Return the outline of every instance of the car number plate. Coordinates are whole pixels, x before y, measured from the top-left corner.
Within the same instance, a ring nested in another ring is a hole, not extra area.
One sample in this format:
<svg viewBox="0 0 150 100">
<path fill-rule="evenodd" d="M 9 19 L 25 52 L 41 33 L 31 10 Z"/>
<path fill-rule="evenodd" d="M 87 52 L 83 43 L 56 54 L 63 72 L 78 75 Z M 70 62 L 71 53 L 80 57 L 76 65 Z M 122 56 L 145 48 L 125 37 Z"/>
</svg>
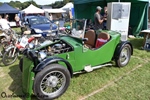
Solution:
<svg viewBox="0 0 150 100">
<path fill-rule="evenodd" d="M 24 37 L 21 39 L 20 45 L 23 47 L 25 47 L 28 43 L 28 38 Z"/>
</svg>

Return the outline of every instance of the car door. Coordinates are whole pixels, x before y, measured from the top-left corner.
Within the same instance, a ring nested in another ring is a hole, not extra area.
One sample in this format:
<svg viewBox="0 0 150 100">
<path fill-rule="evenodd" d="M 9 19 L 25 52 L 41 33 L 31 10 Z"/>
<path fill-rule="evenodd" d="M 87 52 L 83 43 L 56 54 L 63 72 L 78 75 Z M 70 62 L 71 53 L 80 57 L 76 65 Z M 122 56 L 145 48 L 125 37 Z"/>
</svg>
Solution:
<svg viewBox="0 0 150 100">
<path fill-rule="evenodd" d="M 115 45 L 115 40 L 111 40 L 109 41 L 101 47 L 97 49 L 90 49 L 84 46 L 83 45 L 82 50 L 78 50 L 78 52 L 75 52 L 76 67 L 81 67 L 77 69 L 84 69 L 84 67 L 90 65 L 90 66 L 94 66 L 105 63 L 111 61 L 112 58 L 115 50 L 116 44 Z"/>
</svg>

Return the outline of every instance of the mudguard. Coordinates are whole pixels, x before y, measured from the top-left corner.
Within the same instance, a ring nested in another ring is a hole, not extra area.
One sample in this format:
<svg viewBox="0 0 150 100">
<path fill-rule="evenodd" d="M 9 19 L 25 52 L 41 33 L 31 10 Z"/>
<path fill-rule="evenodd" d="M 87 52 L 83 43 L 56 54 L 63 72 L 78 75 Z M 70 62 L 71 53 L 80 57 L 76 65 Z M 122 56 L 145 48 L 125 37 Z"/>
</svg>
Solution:
<svg viewBox="0 0 150 100">
<path fill-rule="evenodd" d="M 51 57 L 53 58 L 48 58 L 39 63 L 34 69 L 33 71 L 35 72 L 39 72 L 40 71 L 48 65 L 54 63 L 60 62 L 64 62 L 66 65 L 68 70 L 69 70 L 71 77 L 73 76 L 73 72 L 72 67 L 70 63 L 64 59 L 57 57 Z"/>
<path fill-rule="evenodd" d="M 4 37 L 2 36 L 6 37 L 6 35 L 7 34 L 4 33 L 0 34 L 0 37 Z"/>
<path fill-rule="evenodd" d="M 114 57 L 113 55 L 113 59 L 118 59 L 119 57 L 120 52 L 121 54 L 121 51 L 125 45 L 125 44 L 129 44 L 131 47 L 131 55 L 133 55 L 133 48 L 132 44 L 128 41 L 120 41 L 122 42 L 118 44 L 115 50 Z"/>
<path fill-rule="evenodd" d="M 9 39 L 9 36 L 4 33 L 2 33 L 1 35 L 0 33 L 0 37 L 6 37 L 4 38 Z"/>
<path fill-rule="evenodd" d="M 9 46 L 8 49 L 7 47 L 5 51 L 7 51 L 13 48 L 15 48 L 15 46 L 11 45 L 13 46 Z"/>
</svg>

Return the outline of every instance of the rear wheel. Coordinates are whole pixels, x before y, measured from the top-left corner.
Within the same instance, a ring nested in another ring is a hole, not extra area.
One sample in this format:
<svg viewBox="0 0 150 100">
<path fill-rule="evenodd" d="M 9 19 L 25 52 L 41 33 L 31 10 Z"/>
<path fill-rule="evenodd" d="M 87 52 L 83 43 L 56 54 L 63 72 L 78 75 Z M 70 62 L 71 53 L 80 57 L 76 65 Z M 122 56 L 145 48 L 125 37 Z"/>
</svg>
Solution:
<svg viewBox="0 0 150 100">
<path fill-rule="evenodd" d="M 131 46 L 129 44 L 125 44 L 125 45 L 122 49 L 119 55 L 119 58 L 117 59 L 115 59 L 116 64 L 118 67 L 122 67 L 127 65 L 130 59 L 131 55 Z"/>
<path fill-rule="evenodd" d="M 49 65 L 42 70 L 43 71 L 38 72 L 36 76 L 35 75 L 34 86 L 34 93 L 37 97 L 38 98 L 44 100 L 51 100 L 56 98 L 62 95 L 67 89 L 70 83 L 70 74 L 67 68 L 64 67 L 58 64 L 52 64 L 50 65 Z"/>
<path fill-rule="evenodd" d="M 4 53 L 2 60 L 3 64 L 6 66 L 14 63 L 17 59 L 19 53 L 16 51 L 15 52 L 14 51 L 15 49 L 16 48 L 12 48 L 8 50 Z M 14 53 L 13 55 L 13 51 Z"/>
</svg>

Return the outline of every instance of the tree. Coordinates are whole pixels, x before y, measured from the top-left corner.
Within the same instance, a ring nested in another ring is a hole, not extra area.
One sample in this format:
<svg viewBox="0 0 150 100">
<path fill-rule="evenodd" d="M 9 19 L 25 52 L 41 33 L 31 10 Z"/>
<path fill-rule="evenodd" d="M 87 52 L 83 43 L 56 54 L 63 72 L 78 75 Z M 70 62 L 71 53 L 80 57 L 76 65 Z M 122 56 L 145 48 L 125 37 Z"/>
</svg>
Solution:
<svg viewBox="0 0 150 100">
<path fill-rule="evenodd" d="M 34 0 L 30 0 L 22 3 L 19 1 L 10 1 L 8 4 L 11 6 L 15 8 L 20 8 L 18 9 L 22 10 L 26 8 L 31 4 L 33 4 L 35 6 L 40 7 L 40 6 L 39 4 L 38 6 Z M 61 1 L 57 1 L 54 3 L 48 5 L 52 6 L 54 8 L 60 8 L 64 6 L 65 4 L 69 2 L 73 2 L 73 0 L 65 0 Z M 4 3 L 0 2 L 0 5 Z M 43 1 L 44 1 L 45 0 L 43 0 Z"/>
<path fill-rule="evenodd" d="M 66 4 L 71 1 L 69 0 L 63 0 L 64 4 Z"/>
<path fill-rule="evenodd" d="M 39 7 L 39 5 L 37 5 L 35 1 L 32 0 L 28 1 L 27 1 L 21 4 L 24 4 L 22 6 L 22 10 L 26 8 L 31 4 L 32 4 L 37 7 Z"/>
<path fill-rule="evenodd" d="M 0 2 L 0 6 L 4 3 Z"/>
<path fill-rule="evenodd" d="M 13 2 L 15 1 L 11 1 L 10 0 L 9 5 L 15 8 L 17 8 L 21 9 L 22 7 L 22 3 L 19 1 L 17 1 Z"/>
<path fill-rule="evenodd" d="M 57 1 L 51 5 L 53 8 L 60 8 L 60 7 L 64 6 L 64 2 L 62 1 Z"/>
</svg>

